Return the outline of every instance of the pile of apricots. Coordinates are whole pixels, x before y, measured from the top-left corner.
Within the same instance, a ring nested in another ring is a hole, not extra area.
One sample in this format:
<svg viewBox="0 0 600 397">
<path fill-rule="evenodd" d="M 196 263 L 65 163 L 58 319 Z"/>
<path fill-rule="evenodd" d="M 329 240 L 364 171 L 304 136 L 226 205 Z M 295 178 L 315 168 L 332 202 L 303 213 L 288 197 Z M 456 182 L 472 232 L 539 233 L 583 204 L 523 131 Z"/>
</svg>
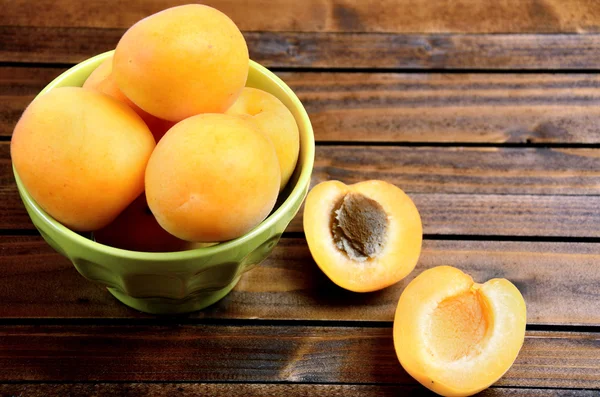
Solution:
<svg viewBox="0 0 600 397">
<path fill-rule="evenodd" d="M 240 237 L 263 221 L 273 209 L 279 194 L 293 174 L 299 154 L 299 131 L 293 115 L 281 101 L 267 92 L 245 86 L 249 70 L 249 53 L 244 37 L 232 20 L 218 10 L 205 5 L 191 4 L 164 10 L 139 21 L 125 32 L 111 57 L 94 70 L 81 87 L 56 88 L 34 100 L 25 111 L 15 128 L 11 144 L 12 160 L 23 184 L 36 202 L 55 219 L 74 231 L 92 232 L 96 241 L 119 248 L 140 251 L 176 251 L 190 247 L 190 243 L 216 243 Z"/>
<path fill-rule="evenodd" d="M 244 87 L 249 69 L 248 49 L 242 33 L 228 17 L 212 7 L 193 4 L 167 9 L 137 22 L 123 35 L 113 54 L 92 73 L 82 87 L 57 88 L 36 99 L 26 110 L 14 130 L 11 146 L 12 160 L 21 180 L 36 202 L 58 221 L 75 231 L 93 231 L 96 241 L 123 249 L 143 251 L 173 251 L 191 248 L 189 244 L 210 244 L 240 237 L 267 217 L 295 168 L 299 151 L 299 131 L 291 112 L 275 97 L 261 90 Z M 400 296 L 394 320 L 393 339 L 398 359 L 407 372 L 424 386 L 443 396 L 469 396 L 496 382 L 513 364 L 525 339 L 526 305 L 518 289 L 506 279 L 495 279 L 479 284 L 456 268 L 441 266 L 426 270 L 408 284 Z M 413 271 L 420 257 L 423 233 L 420 214 L 412 200 L 400 188 L 383 181 L 370 180 L 351 185 L 331 180 L 315 185 L 306 198 L 303 221 L 307 244 L 316 263 L 333 282 L 349 291 L 366 292 L 379 290 L 399 282 Z"/>
</svg>

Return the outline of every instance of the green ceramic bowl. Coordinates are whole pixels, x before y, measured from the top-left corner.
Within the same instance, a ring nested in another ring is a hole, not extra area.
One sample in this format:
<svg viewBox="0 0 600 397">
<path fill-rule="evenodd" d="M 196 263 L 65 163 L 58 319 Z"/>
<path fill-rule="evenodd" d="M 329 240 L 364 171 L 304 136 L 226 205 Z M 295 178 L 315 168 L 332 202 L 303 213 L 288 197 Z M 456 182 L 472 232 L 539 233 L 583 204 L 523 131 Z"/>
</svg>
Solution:
<svg viewBox="0 0 600 397">
<path fill-rule="evenodd" d="M 179 252 L 155 253 L 128 251 L 103 245 L 70 230 L 55 220 L 36 204 L 20 181 L 17 172 L 13 169 L 21 198 L 32 221 L 48 244 L 72 261 L 79 273 L 88 279 L 106 286 L 115 297 L 128 306 L 148 313 L 161 314 L 190 312 L 201 309 L 223 298 L 236 284 L 242 274 L 265 259 L 277 244 L 281 235 L 298 211 L 308 191 L 314 159 L 314 135 L 309 118 L 302 104 L 290 88 L 275 75 L 260 65 L 251 61 L 247 85 L 267 91 L 279 98 L 292 112 L 298 124 L 300 133 L 300 151 L 298 164 L 294 173 L 273 211 L 266 220 L 242 237 L 210 247 Z M 81 86 L 92 71 L 104 60 L 111 55 L 111 51 L 86 60 L 63 73 L 41 91 L 41 95 L 56 87 L 67 86 Z"/>
</svg>

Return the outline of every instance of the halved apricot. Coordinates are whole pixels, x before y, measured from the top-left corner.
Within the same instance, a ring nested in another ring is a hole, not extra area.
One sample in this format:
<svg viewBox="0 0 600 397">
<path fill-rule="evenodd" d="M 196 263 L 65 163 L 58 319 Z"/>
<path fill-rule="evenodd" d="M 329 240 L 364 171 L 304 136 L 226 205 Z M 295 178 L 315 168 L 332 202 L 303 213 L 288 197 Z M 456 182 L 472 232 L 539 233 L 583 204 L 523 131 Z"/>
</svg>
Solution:
<svg viewBox="0 0 600 397">
<path fill-rule="evenodd" d="M 311 253 L 317 264 L 332 281 L 341 287 L 356 292 L 367 292 L 381 289 L 400 281 L 414 269 L 420 255 L 422 240 L 422 225 L 419 213 L 413 202 L 401 189 L 387 182 L 376 180 L 372 180 L 349 185 L 336 181 L 323 182 L 314 187 L 307 196 L 304 212 L 304 228 L 307 242 Z"/>
<path fill-rule="evenodd" d="M 498 380 L 513 364 L 524 342 L 526 319 L 526 307 L 521 292 L 507 279 L 493 279 L 481 284 L 475 283 L 471 277 L 458 269 L 447 266 L 440 266 L 425 271 L 410 282 L 400 297 L 395 316 L 393 333 L 395 349 L 400 362 L 406 371 L 424 386 L 443 396 L 468 396 L 485 389 Z"/>
</svg>

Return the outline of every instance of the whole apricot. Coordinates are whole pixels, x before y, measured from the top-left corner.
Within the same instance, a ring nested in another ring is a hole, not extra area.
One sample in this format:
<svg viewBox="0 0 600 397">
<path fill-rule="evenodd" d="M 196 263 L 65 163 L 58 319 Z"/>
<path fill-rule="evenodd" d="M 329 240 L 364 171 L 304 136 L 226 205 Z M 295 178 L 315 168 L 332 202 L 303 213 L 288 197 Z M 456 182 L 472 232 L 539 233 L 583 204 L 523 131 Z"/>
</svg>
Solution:
<svg viewBox="0 0 600 397">
<path fill-rule="evenodd" d="M 152 133 L 157 143 L 167 131 L 175 124 L 173 122 L 156 117 L 143 110 L 139 107 L 123 94 L 116 84 L 112 74 L 112 68 L 113 58 L 111 55 L 97 67 L 90 75 L 83 84 L 83 88 L 91 89 L 108 95 L 115 99 L 124 103 L 133 109 L 144 121 Z"/>
<path fill-rule="evenodd" d="M 245 87 L 242 91 L 236 102 L 227 110 L 227 114 L 245 115 L 250 117 L 270 139 L 274 145 L 277 153 L 281 171 L 281 191 L 285 187 L 291 176 L 295 168 L 298 159 L 299 149 L 299 131 L 294 117 L 290 111 L 278 98 L 271 94 L 261 90 L 253 88 Z"/>
<path fill-rule="evenodd" d="M 97 242 L 117 248 L 136 251 L 149 252 L 170 252 L 183 250 L 190 247 L 190 243 L 180 239 L 170 234 L 159 225 L 149 208 L 144 194 L 142 194 L 121 213 L 113 222 L 101 229 L 94 232 L 94 238 Z"/>
<path fill-rule="evenodd" d="M 189 4 L 164 10 L 141 20 L 128 29 L 119 41 L 114 54 L 113 69 L 115 81 L 123 93 L 142 109 L 162 119 L 178 121 L 200 113 L 223 112 L 234 103 L 246 82 L 249 68 L 249 53 L 244 37 L 231 19 L 221 12 L 211 7 L 198 4 Z"/>
<path fill-rule="evenodd" d="M 16 125 L 11 142 L 11 153 L 13 164 L 25 187 L 37 203 L 56 220 L 76 231 L 91 231 L 104 227 L 115 219 L 144 189 L 144 173 L 147 162 L 155 146 L 155 141 L 147 126 L 133 110 L 124 104 L 106 95 L 79 87 L 65 87 L 54 89 L 36 99 L 29 105 Z"/>
<path fill-rule="evenodd" d="M 513 364 L 524 342 L 526 322 L 526 308 L 524 299 L 518 289 L 507 279 L 493 279 L 481 284 L 475 283 L 471 277 L 458 269 L 447 266 L 440 266 L 425 271 L 412 280 L 401 294 L 396 311 L 393 330 L 395 350 L 401 364 L 407 372 L 424 386 L 443 396 L 468 396 L 479 392 L 497 381 Z"/>
<path fill-rule="evenodd" d="M 146 171 L 146 193 L 149 206 L 161 226 L 170 233 L 184 240 L 198 242 L 212 242 L 229 240 L 241 236 L 264 220 L 273 208 L 279 192 L 280 172 L 276 152 L 271 142 L 251 121 L 237 116 L 218 114 L 202 114 L 183 120 L 170 129 L 157 146 L 150 159 Z"/>
<path fill-rule="evenodd" d="M 303 219 L 306 238 L 311 254 L 319 267 L 338 286 L 356 292 L 367 292 L 381 289 L 400 281 L 414 269 L 420 255 L 422 240 L 422 225 L 420 215 L 412 200 L 399 188 L 384 181 L 372 180 L 349 185 L 336 181 L 326 181 L 315 186 L 309 193 L 306 200 Z"/>
</svg>

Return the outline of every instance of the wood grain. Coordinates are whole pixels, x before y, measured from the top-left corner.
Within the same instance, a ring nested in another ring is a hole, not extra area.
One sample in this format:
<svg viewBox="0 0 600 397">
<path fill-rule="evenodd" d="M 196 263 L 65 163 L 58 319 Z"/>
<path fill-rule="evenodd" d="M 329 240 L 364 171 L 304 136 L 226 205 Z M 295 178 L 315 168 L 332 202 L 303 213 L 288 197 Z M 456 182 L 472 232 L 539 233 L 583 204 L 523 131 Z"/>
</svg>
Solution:
<svg viewBox="0 0 600 397">
<path fill-rule="evenodd" d="M 409 193 L 485 194 L 554 195 L 600 195 L 600 149 L 497 148 L 493 147 L 452 147 L 364 146 L 331 145 L 317 147 L 312 178 L 313 185 L 322 181 L 334 179 L 350 184 L 367 179 L 382 179 L 394 184 Z M 14 188 L 10 187 L 13 182 L 9 142 L 0 142 L 0 184 L 5 195 L 2 201 L 6 201 Z"/>
<path fill-rule="evenodd" d="M 411 198 L 419 210 L 422 220 L 424 233 L 428 235 L 448 235 L 463 236 L 467 235 L 492 236 L 565 237 L 600 238 L 600 214 L 597 209 L 600 208 L 600 196 L 500 195 L 410 193 Z M 288 227 L 286 232 L 303 232 L 303 206 Z M 23 220 L 23 226 L 27 225 L 27 220 Z"/>
<path fill-rule="evenodd" d="M 320 384 L 262 384 L 234 383 L 116 383 L 48 384 L 39 384 L 0 384 L 0 395 L 9 395 L 13 397 L 38 397 L 57 396 L 82 397 L 143 397 L 148 396 L 161 397 L 168 396 L 195 397 L 200 395 L 204 397 L 231 396 L 276 397 L 280 396 L 297 397 L 315 396 L 332 397 L 361 396 L 378 397 L 388 397 L 404 395 L 432 397 L 436 395 L 419 385 L 342 385 Z M 540 396 L 559 397 L 598 397 L 599 392 L 592 390 L 546 389 L 492 387 L 478 394 L 479 397 L 536 397 Z"/>
<path fill-rule="evenodd" d="M 379 292 L 367 294 L 354 294 L 337 287 L 321 272 L 314 262 L 304 239 L 283 238 L 269 258 L 258 267 L 245 274 L 234 290 L 218 304 L 188 316 L 192 319 L 233 319 L 351 321 L 391 321 L 400 295 L 407 283 L 424 270 L 439 265 L 455 266 L 470 274 L 480 283 L 497 276 L 509 279 L 520 289 L 528 305 L 528 323 L 535 324 L 600 325 L 600 307 L 599 294 L 596 287 L 600 282 L 597 265 L 600 260 L 600 248 L 597 244 L 472 241 L 445 241 L 425 240 L 422 255 L 416 269 L 402 282 Z M 119 303 L 102 287 L 82 278 L 68 260 L 53 251 L 39 236 L 1 236 L 0 243 L 0 318 L 134 318 L 147 317 Z"/>
<path fill-rule="evenodd" d="M 43 381 L 88 382 L 118 381 L 125 382 L 154 381 L 228 381 L 247 382 L 416 384 L 414 380 L 402 369 L 394 352 L 391 328 L 327 327 L 225 326 L 74 326 L 23 325 L 19 326 L 5 326 L 0 329 L 0 381 Z M 600 377 L 600 335 L 592 333 L 528 332 L 523 348 L 513 366 L 496 385 L 501 386 L 585 388 L 597 387 Z"/>
<path fill-rule="evenodd" d="M 595 74 L 458 74 L 423 73 L 341 73 L 279 72 L 278 74 L 297 94 L 309 113 L 317 142 L 416 142 L 447 143 L 536 143 L 575 143 L 600 144 L 600 77 Z M 10 136 L 15 125 L 23 110 L 43 87 L 65 70 L 65 68 L 0 67 L 0 136 Z"/>
<path fill-rule="evenodd" d="M 312 179 L 313 183 L 334 179 L 352 184 L 367 179 L 383 179 L 411 193 L 493 194 L 596 195 L 600 192 L 600 149 L 548 149 L 544 148 L 526 149 L 521 148 L 437 147 L 353 146 L 332 145 L 317 147 Z"/>
<path fill-rule="evenodd" d="M 291 0 L 254 1 L 224 0 L 209 0 L 203 2 L 219 9 L 231 17 L 241 30 L 258 31 L 345 32 L 383 32 L 504 33 L 508 32 L 561 33 L 585 33 L 600 31 L 600 11 L 594 2 L 585 0 L 537 0 L 487 2 L 483 0 L 468 0 L 457 2 L 449 2 L 442 0 L 392 0 L 372 1 L 350 0 L 306 0 L 302 2 Z M 66 0 L 39 0 L 34 3 L 24 0 L 12 0 L 4 5 L 4 11 L 0 16 L 0 25 L 17 26 L 126 28 L 148 15 L 178 4 L 187 4 L 186 0 L 156 0 L 140 2 L 112 2 L 108 0 L 99 0 L 79 4 Z"/>
<path fill-rule="evenodd" d="M 524 143 L 600 143 L 600 78 L 595 74 L 472 74 L 404 73 L 279 73 L 280 77 L 296 92 L 310 115 L 317 142 L 354 141 L 371 142 Z"/>
<path fill-rule="evenodd" d="M 312 186 L 322 181 L 336 179 L 349 183 L 370 179 L 384 179 L 399 186 L 412 196 L 422 214 L 425 234 L 543 236 L 600 237 L 598 207 L 600 203 L 600 149 L 554 149 L 427 147 L 361 146 L 318 146 L 312 180 Z M 9 142 L 0 142 L 0 229 L 33 229 L 32 225 L 20 199 L 15 183 L 9 156 Z M 301 211 L 287 231 L 301 231 Z"/>
<path fill-rule="evenodd" d="M 493 34 L 435 34 L 349 33 L 245 32 L 251 58 L 268 67 L 307 68 L 428 69 L 487 69 L 491 70 L 522 69 L 580 69 L 597 70 L 599 61 L 600 34 Z M 124 30 L 119 28 L 94 28 L 86 27 L 74 28 L 56 27 L 0 26 L 0 62 L 77 63 L 92 56 L 115 48 Z"/>
</svg>

